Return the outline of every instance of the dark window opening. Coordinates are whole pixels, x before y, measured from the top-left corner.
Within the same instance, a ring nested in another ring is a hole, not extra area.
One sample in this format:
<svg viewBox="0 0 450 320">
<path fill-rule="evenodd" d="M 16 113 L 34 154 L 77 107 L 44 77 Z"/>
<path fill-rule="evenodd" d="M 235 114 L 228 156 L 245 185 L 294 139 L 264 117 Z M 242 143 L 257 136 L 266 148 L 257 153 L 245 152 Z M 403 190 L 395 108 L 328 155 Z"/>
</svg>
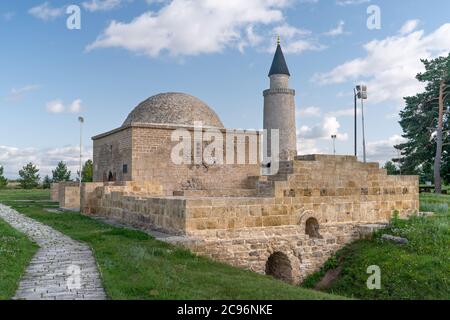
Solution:
<svg viewBox="0 0 450 320">
<path fill-rule="evenodd" d="M 123 174 L 127 174 L 128 172 L 128 166 L 129 165 L 125 164 L 123 166 Z"/>
<path fill-rule="evenodd" d="M 322 238 L 319 232 L 319 225 L 318 221 L 314 218 L 310 218 L 306 221 L 305 232 L 308 236 L 309 235 L 310 238 Z"/>
</svg>

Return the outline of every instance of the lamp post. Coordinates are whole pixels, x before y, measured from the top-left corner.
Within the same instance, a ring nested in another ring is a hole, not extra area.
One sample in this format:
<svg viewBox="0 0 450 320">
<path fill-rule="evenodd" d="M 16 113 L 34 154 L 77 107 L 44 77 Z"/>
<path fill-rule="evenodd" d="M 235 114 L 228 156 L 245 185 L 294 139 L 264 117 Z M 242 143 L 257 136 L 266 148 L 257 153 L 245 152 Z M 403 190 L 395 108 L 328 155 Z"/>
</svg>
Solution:
<svg viewBox="0 0 450 320">
<path fill-rule="evenodd" d="M 365 132 L 365 128 L 364 109 L 364 102 L 362 102 L 368 98 L 367 91 L 367 86 L 365 85 L 357 85 L 356 88 L 357 93 L 357 97 L 361 100 L 361 106 L 362 120 L 362 124 L 363 144 L 363 160 L 365 164 L 366 162 L 366 151 Z"/>
<path fill-rule="evenodd" d="M 333 154 L 336 155 L 335 140 L 336 142 L 337 135 L 331 135 L 331 137 L 333 141 Z"/>
<path fill-rule="evenodd" d="M 80 151 L 79 168 L 79 185 L 81 189 L 82 177 L 82 126 L 84 122 L 84 118 L 80 116 L 79 118 L 78 116 L 78 120 L 80 124 Z"/>
<path fill-rule="evenodd" d="M 355 88 L 353 89 L 354 93 L 354 156 L 357 157 L 357 93 Z"/>
</svg>

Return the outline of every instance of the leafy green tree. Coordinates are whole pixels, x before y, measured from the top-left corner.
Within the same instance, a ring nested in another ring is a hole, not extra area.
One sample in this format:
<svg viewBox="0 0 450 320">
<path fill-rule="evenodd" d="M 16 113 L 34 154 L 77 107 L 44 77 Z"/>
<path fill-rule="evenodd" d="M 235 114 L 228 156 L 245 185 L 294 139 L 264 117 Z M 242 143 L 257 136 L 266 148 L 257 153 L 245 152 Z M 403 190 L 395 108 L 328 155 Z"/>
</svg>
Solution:
<svg viewBox="0 0 450 320">
<path fill-rule="evenodd" d="M 42 184 L 43 189 L 49 189 L 51 188 L 52 180 L 48 175 L 46 175 L 43 181 L 43 186 Z"/>
<path fill-rule="evenodd" d="M 3 166 L 0 166 L 0 189 L 1 189 L 5 188 L 8 184 L 8 180 L 4 177 L 4 170 Z"/>
<path fill-rule="evenodd" d="M 38 175 L 39 170 L 36 165 L 35 165 L 31 162 L 30 162 L 19 171 L 19 174 L 20 178 L 18 181 L 20 185 L 23 189 L 32 189 L 38 187 L 40 179 L 39 173 Z"/>
<path fill-rule="evenodd" d="M 52 182 L 56 183 L 61 182 L 70 181 L 71 175 L 71 171 L 69 171 L 66 164 L 62 161 L 60 161 L 55 169 L 56 170 L 52 170 L 52 174 L 53 178 L 52 177 Z"/>
<path fill-rule="evenodd" d="M 402 157 L 400 162 L 398 158 L 393 160 L 400 163 L 402 173 L 409 174 L 416 174 L 420 175 L 422 181 L 434 181 L 436 176 L 433 172 L 437 169 L 439 173 L 437 177 L 443 177 L 448 183 L 450 172 L 449 173 L 450 151 L 450 140 L 448 134 L 442 134 L 442 144 L 439 138 L 438 122 L 439 116 L 439 103 L 440 89 L 443 81 L 450 81 L 450 54 L 446 57 L 441 57 L 431 60 L 421 60 L 425 67 L 425 72 L 418 74 L 416 77 L 418 81 L 425 83 L 425 91 L 409 97 L 404 97 L 406 106 L 400 113 L 400 124 L 404 132 L 403 136 L 407 141 L 394 147 L 400 150 Z M 449 132 L 449 117 L 447 112 L 447 116 L 442 117 L 443 132 Z M 450 99 L 444 99 L 444 110 L 448 110 Z M 437 159 L 436 154 L 441 154 L 440 161 L 434 161 Z M 438 144 L 442 146 L 442 152 L 439 152 Z"/>
<path fill-rule="evenodd" d="M 92 182 L 93 180 L 93 164 L 92 160 L 87 160 L 83 166 L 82 171 L 82 182 Z"/>
<path fill-rule="evenodd" d="M 399 173 L 399 171 L 395 165 L 392 161 L 387 161 L 383 168 L 387 170 L 388 175 L 398 175 Z"/>
</svg>

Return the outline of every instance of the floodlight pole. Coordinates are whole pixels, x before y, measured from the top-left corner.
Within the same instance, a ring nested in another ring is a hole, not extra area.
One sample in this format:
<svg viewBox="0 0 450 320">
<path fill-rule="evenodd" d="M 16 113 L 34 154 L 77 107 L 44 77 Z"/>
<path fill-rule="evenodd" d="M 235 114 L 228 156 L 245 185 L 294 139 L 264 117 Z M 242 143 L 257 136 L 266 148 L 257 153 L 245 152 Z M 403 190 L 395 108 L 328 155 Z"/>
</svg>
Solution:
<svg viewBox="0 0 450 320">
<path fill-rule="evenodd" d="M 80 123 L 80 150 L 79 167 L 79 186 L 81 190 L 82 180 L 82 126 L 84 122 L 84 118 L 83 117 L 79 117 L 78 120 Z"/>
<path fill-rule="evenodd" d="M 365 164 L 366 162 L 366 149 L 365 132 L 365 124 L 364 111 L 364 107 L 363 98 L 361 98 L 361 104 L 362 122 L 362 132 L 363 138 L 363 160 Z"/>
<path fill-rule="evenodd" d="M 357 157 L 357 93 L 355 88 L 353 89 L 354 93 L 354 156 Z"/>
<path fill-rule="evenodd" d="M 333 154 L 336 155 L 336 152 L 335 141 L 337 137 L 337 135 L 332 135 L 331 137 L 333 141 Z"/>
</svg>

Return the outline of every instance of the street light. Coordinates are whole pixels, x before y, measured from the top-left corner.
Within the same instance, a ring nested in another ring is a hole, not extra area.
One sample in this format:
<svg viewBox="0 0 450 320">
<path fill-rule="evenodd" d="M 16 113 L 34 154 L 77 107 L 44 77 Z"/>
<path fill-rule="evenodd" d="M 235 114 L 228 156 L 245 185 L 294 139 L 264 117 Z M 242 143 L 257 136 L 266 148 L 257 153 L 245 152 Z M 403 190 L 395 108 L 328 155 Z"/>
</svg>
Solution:
<svg viewBox="0 0 450 320">
<path fill-rule="evenodd" d="M 81 189 L 82 177 L 82 126 L 84 122 L 84 118 L 80 116 L 79 118 L 78 116 L 78 120 L 80 124 L 80 151 L 79 168 L 79 185 Z"/>
<path fill-rule="evenodd" d="M 365 128 L 364 109 L 364 105 L 363 100 L 365 100 L 368 98 L 367 91 L 367 86 L 365 85 L 357 85 L 356 87 L 357 99 L 358 97 L 361 101 L 362 124 L 363 142 L 363 159 L 365 163 L 366 161 L 366 151 L 365 132 Z"/>
<path fill-rule="evenodd" d="M 333 141 L 333 154 L 336 155 L 335 140 L 336 142 L 337 135 L 331 135 L 331 137 Z"/>
</svg>

